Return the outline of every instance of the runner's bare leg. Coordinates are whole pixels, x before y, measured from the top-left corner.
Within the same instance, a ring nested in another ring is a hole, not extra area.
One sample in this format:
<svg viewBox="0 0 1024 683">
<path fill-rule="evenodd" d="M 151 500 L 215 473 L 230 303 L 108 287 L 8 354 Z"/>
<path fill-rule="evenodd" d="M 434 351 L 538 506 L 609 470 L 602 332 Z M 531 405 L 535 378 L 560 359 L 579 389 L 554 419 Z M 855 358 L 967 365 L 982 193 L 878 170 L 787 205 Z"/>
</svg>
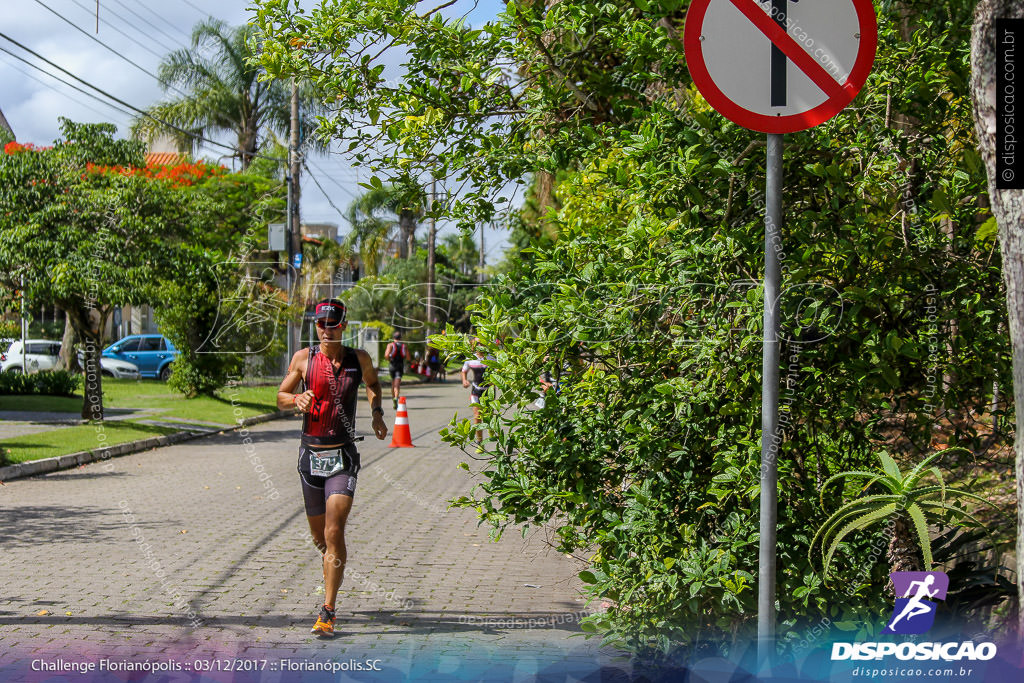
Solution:
<svg viewBox="0 0 1024 683">
<path fill-rule="evenodd" d="M 310 528 L 311 536 L 314 545 L 323 555 L 326 550 L 326 542 L 324 537 L 325 521 L 326 515 L 307 516 L 307 520 Z M 326 570 L 324 573 L 324 582 L 326 585 Z"/>
<path fill-rule="evenodd" d="M 336 599 L 339 588 L 342 582 L 347 555 L 344 537 L 344 528 L 354 499 L 350 496 L 339 494 L 334 494 L 327 499 L 327 511 L 325 517 L 324 537 L 326 544 L 326 551 L 324 555 L 325 593 L 325 604 L 337 608 Z"/>
</svg>

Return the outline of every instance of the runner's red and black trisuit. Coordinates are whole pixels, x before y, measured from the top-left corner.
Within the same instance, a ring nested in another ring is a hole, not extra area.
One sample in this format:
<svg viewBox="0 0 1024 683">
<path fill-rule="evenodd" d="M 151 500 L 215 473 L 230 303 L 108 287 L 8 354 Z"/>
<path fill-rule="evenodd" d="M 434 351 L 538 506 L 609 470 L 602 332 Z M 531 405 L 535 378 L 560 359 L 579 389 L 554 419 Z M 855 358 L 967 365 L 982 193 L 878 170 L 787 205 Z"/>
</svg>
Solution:
<svg viewBox="0 0 1024 683">
<path fill-rule="evenodd" d="M 315 446 L 344 444 L 351 443 L 355 436 L 355 417 L 358 388 L 362 380 L 362 368 L 354 349 L 342 346 L 341 367 L 335 372 L 331 359 L 321 352 L 318 346 L 310 346 L 305 383 L 307 389 L 315 393 L 314 403 L 304 417 L 301 440 L 304 445 Z"/>
<path fill-rule="evenodd" d="M 342 346 L 341 367 L 335 372 L 331 359 L 321 352 L 318 346 L 310 346 L 305 383 L 306 390 L 314 391 L 314 399 L 309 411 L 304 415 L 298 466 L 307 515 L 315 516 L 326 512 L 326 500 L 334 493 L 353 496 L 360 463 L 359 454 L 354 444 L 356 405 L 359 385 L 362 381 L 362 370 L 356 350 Z"/>
</svg>

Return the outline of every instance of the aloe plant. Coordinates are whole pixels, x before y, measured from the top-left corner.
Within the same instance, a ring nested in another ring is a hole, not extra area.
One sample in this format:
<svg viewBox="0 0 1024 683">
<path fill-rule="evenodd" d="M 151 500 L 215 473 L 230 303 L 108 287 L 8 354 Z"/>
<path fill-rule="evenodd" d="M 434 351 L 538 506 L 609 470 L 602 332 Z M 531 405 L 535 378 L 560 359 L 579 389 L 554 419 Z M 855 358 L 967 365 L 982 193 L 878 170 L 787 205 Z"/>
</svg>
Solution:
<svg viewBox="0 0 1024 683">
<path fill-rule="evenodd" d="M 906 473 L 902 472 L 892 457 L 884 452 L 879 453 L 881 470 L 859 470 L 840 473 L 829 478 L 822 487 L 820 495 L 823 507 L 825 490 L 834 482 L 859 478 L 865 480 L 860 492 L 868 494 L 847 502 L 834 512 L 818 530 L 811 544 L 810 554 L 820 542 L 824 560 L 823 571 L 827 573 L 833 556 L 840 543 L 851 533 L 888 522 L 892 524 L 888 555 L 891 571 L 930 570 L 933 562 L 928 525 L 940 522 L 947 525 L 962 524 L 984 528 L 983 524 L 960 505 L 964 500 L 971 500 L 990 505 L 987 500 L 969 492 L 946 486 L 939 468 L 930 466 L 939 456 L 950 451 L 932 453 Z M 868 492 L 873 487 L 885 491 L 880 493 Z M 930 473 L 935 482 L 924 480 Z M 918 549 L 924 566 L 919 562 Z"/>
</svg>

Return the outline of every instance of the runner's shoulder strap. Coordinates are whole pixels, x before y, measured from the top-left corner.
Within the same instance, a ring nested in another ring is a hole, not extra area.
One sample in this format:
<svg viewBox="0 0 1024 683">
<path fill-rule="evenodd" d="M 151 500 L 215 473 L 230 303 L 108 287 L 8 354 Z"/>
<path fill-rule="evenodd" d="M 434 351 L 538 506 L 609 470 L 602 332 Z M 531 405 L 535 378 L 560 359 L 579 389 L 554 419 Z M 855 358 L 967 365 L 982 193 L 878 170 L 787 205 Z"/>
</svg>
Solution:
<svg viewBox="0 0 1024 683">
<path fill-rule="evenodd" d="M 316 353 L 318 349 L 317 345 L 310 345 L 308 353 L 306 371 L 301 383 L 302 393 L 309 389 L 310 383 L 309 379 L 312 368 L 313 355 Z"/>
</svg>

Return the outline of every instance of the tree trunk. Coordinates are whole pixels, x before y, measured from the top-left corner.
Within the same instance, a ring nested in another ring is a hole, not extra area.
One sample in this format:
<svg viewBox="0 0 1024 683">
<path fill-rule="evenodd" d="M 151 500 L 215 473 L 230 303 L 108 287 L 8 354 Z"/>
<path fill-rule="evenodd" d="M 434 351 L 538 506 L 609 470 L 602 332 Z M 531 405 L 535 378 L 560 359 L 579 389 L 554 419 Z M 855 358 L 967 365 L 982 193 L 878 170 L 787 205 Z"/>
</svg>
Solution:
<svg viewBox="0 0 1024 683">
<path fill-rule="evenodd" d="M 58 364 L 55 369 L 64 370 L 77 373 L 81 370 L 75 350 L 75 344 L 77 337 L 75 330 L 71 322 L 70 316 L 65 313 L 65 324 Z"/>
<path fill-rule="evenodd" d="M 921 555 L 914 541 L 914 536 L 911 524 L 906 518 L 900 516 L 894 520 L 887 558 L 892 572 L 922 571 L 922 564 Z"/>
<path fill-rule="evenodd" d="M 95 422 L 103 420 L 102 383 L 102 374 L 99 360 L 102 348 L 102 333 L 105 317 L 96 308 L 88 308 L 80 302 L 65 302 L 61 306 L 65 311 L 79 339 L 83 342 L 85 367 L 84 396 L 81 418 Z"/>
<path fill-rule="evenodd" d="M 996 188 L 996 140 L 997 124 L 996 101 L 996 68 L 997 50 L 995 28 L 995 18 L 1024 18 L 1024 5 L 1017 0 L 980 0 L 975 10 L 971 44 L 971 90 L 978 147 L 986 168 L 991 207 L 999 227 L 999 236 L 1008 309 L 1008 323 L 1012 354 L 1013 386 L 1016 426 L 1014 445 L 1017 506 L 1016 571 L 1018 590 L 1018 605 L 1024 606 L 1024 190 L 1001 190 Z M 1024 609 L 1018 609 L 1018 634 L 1024 638 Z"/>
<path fill-rule="evenodd" d="M 253 122 L 248 122 L 246 126 L 238 133 L 238 144 L 239 154 L 241 161 L 241 168 L 244 172 L 250 166 L 254 159 L 258 149 L 258 132 L 253 126 Z"/>
<path fill-rule="evenodd" d="M 102 384 L 102 374 L 100 364 L 101 347 L 96 338 L 91 335 L 85 335 L 85 350 L 84 354 L 85 366 L 85 387 L 81 418 L 94 422 L 103 421 Z"/>
<path fill-rule="evenodd" d="M 405 210 L 399 213 L 399 223 L 402 243 L 400 246 L 400 254 L 401 258 L 412 259 L 415 254 L 415 240 L 416 222 L 414 216 Z"/>
</svg>

